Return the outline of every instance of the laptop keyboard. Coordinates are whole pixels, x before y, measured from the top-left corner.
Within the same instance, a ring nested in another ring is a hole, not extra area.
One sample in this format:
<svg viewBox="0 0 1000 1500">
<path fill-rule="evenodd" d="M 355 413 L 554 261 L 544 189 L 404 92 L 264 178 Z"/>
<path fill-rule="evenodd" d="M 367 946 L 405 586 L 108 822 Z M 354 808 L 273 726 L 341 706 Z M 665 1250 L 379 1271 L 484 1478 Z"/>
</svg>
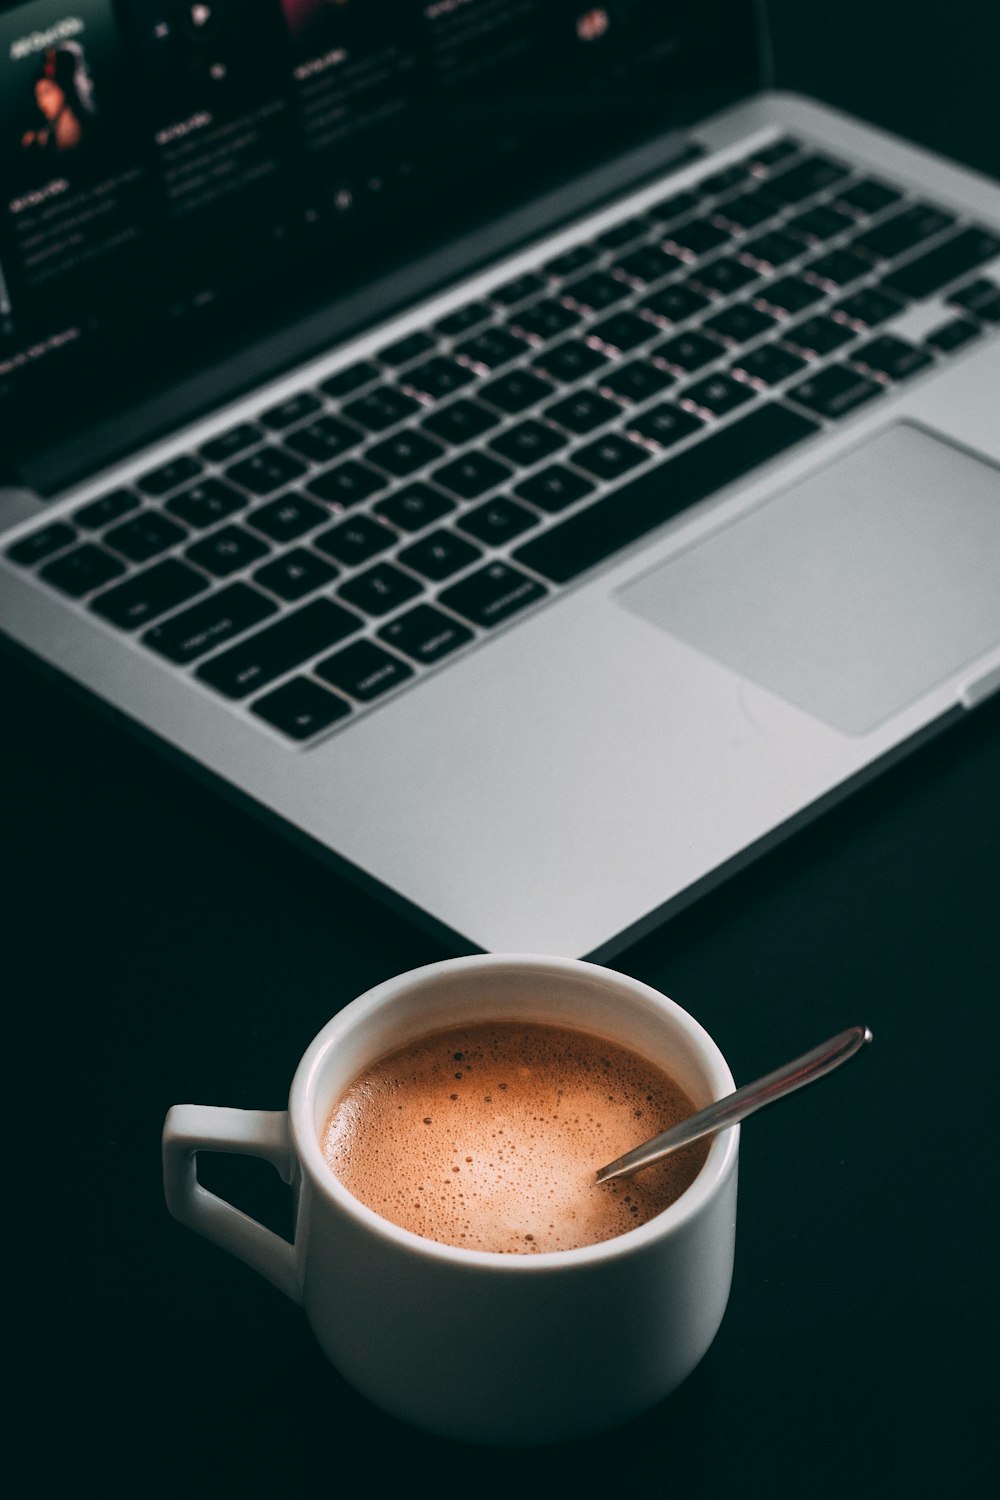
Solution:
<svg viewBox="0 0 1000 1500">
<path fill-rule="evenodd" d="M 302 390 L 138 478 L 19 538 L 6 557 L 200 683 L 251 712 L 292 742 L 306 742 L 363 711 L 688 507 L 1000 326 L 1000 284 L 979 269 L 1000 258 L 1000 236 L 785 138 L 585 241 L 310 388 Z M 933 297 L 945 311 L 916 342 L 884 328 L 916 302 Z"/>
</svg>

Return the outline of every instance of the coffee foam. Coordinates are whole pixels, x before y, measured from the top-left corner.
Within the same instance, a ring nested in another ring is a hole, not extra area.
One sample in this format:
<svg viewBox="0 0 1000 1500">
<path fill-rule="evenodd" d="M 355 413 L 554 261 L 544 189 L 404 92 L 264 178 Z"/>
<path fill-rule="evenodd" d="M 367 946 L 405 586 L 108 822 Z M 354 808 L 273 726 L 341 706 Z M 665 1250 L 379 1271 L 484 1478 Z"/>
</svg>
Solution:
<svg viewBox="0 0 1000 1500">
<path fill-rule="evenodd" d="M 630 1179 L 597 1185 L 596 1169 L 694 1112 L 694 1103 L 662 1069 L 613 1042 L 567 1027 L 495 1021 L 435 1032 L 369 1066 L 335 1106 L 325 1125 L 321 1143 L 327 1163 L 353 1195 L 383 1217 L 419 1235 L 462 1248 L 510 1253 L 565 1250 L 606 1240 L 648 1221 L 669 1206 L 693 1181 L 707 1156 L 708 1144 L 699 1141 Z"/>
</svg>

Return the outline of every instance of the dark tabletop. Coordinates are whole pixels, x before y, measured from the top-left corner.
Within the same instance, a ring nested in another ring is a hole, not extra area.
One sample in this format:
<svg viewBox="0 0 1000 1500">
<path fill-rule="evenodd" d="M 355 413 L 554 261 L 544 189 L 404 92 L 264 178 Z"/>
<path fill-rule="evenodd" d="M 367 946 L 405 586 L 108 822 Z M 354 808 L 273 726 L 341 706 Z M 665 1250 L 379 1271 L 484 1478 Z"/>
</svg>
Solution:
<svg viewBox="0 0 1000 1500">
<path fill-rule="evenodd" d="M 345 883 L 59 688 L 0 656 L 5 805 L 2 902 L 8 1057 L 6 1191 L 14 1420 L 2 1463 L 16 1496 L 248 1496 L 344 1494 L 353 1482 L 412 1494 L 509 1493 L 900 1497 L 981 1494 L 992 1476 L 996 1330 L 995 1149 L 1000 1012 L 1000 701 L 987 705 L 618 959 L 615 966 L 669 993 L 707 1025 L 743 1082 L 850 1023 L 869 1024 L 875 1044 L 839 1075 L 744 1127 L 736 1274 L 724 1327 L 701 1365 L 674 1397 L 611 1437 L 525 1454 L 470 1449 L 427 1438 L 378 1413 L 346 1386 L 318 1352 L 300 1310 L 251 1271 L 168 1219 L 160 1191 L 159 1132 L 168 1105 L 187 1100 L 280 1110 L 301 1051 L 332 1012 L 382 978 L 448 955 L 440 944 Z M 972 5 L 842 4 L 831 36 L 817 31 L 817 7 L 786 0 L 771 6 L 779 84 L 818 95 L 1000 176 L 997 6 Z M 225 1188 L 251 1211 L 281 1225 L 284 1192 L 266 1166 L 229 1161 Z"/>
</svg>

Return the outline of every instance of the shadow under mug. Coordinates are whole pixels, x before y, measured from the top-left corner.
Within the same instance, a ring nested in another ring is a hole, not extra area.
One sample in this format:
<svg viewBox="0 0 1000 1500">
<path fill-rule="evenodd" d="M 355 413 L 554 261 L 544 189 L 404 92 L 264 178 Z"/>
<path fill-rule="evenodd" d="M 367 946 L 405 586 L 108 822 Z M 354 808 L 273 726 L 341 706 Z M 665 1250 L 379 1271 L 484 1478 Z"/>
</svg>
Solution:
<svg viewBox="0 0 1000 1500">
<path fill-rule="evenodd" d="M 341 1374 L 376 1405 L 410 1423 L 441 1436 L 488 1443 L 535 1444 L 579 1437 L 619 1424 L 656 1404 L 690 1373 L 709 1347 L 720 1325 L 729 1295 L 734 1255 L 739 1127 L 717 1134 L 695 1182 L 661 1215 L 608 1241 L 570 1250 L 521 1255 L 461 1249 L 416 1235 L 382 1218 L 355 1199 L 329 1170 L 319 1140 L 332 1106 L 368 1063 L 428 1033 L 467 1022 L 512 1019 L 577 1027 L 620 1043 L 659 1065 L 678 1081 L 699 1108 L 734 1089 L 723 1055 L 701 1026 L 675 1003 L 639 981 L 586 962 L 539 956 L 476 955 L 432 964 L 385 982 L 346 1006 L 313 1040 L 295 1072 L 287 1113 L 177 1104 L 168 1112 L 162 1137 L 167 1206 L 176 1218 L 247 1262 L 302 1306 L 320 1346 Z M 296 1195 L 294 1242 L 289 1243 L 198 1184 L 195 1161 L 199 1151 L 246 1153 L 271 1162 Z"/>
</svg>

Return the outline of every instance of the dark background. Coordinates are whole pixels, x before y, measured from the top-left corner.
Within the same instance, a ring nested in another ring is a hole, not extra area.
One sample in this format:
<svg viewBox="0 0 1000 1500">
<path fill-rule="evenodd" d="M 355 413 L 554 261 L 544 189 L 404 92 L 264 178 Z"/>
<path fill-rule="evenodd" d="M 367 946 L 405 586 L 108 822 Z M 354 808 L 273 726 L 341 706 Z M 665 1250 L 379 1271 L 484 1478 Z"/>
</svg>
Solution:
<svg viewBox="0 0 1000 1500">
<path fill-rule="evenodd" d="M 876 1043 L 838 1076 L 744 1127 L 736 1276 L 729 1311 L 714 1346 L 686 1385 L 653 1412 L 611 1436 L 530 1454 L 487 1452 L 434 1441 L 381 1416 L 345 1386 L 316 1349 L 300 1311 L 248 1269 L 172 1222 L 161 1204 L 159 1134 L 166 1107 L 182 1100 L 282 1109 L 297 1059 L 318 1028 L 340 1005 L 387 976 L 448 955 L 439 943 L 365 897 L 63 691 L 3 655 L 3 987 L 8 1002 L 6 1183 L 14 1400 L 3 1468 L 17 1496 L 300 1496 L 397 1486 L 409 1494 L 542 1492 L 682 1496 L 949 1497 L 982 1493 L 994 1471 L 996 1067 L 1000 960 L 995 934 L 1000 878 L 1000 701 L 985 707 L 617 960 L 615 966 L 668 992 L 708 1026 L 743 1082 L 850 1023 L 870 1024 Z M 771 5 L 777 85 L 813 94 L 1000 176 L 1000 7 L 963 1 L 940 7 L 850 2 L 826 8 L 785 0 Z M 265 1167 L 230 1184 L 256 1212 L 281 1214 L 280 1188 Z"/>
</svg>

